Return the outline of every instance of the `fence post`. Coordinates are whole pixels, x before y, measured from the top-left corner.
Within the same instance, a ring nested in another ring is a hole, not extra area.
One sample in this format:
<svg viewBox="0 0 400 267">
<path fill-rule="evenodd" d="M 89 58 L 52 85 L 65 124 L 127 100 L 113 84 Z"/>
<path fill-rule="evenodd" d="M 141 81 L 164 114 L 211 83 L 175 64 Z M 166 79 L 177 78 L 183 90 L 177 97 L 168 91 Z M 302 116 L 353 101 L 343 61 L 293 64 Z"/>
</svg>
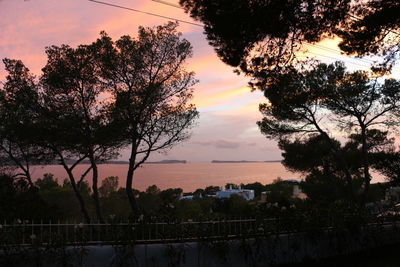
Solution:
<svg viewBox="0 0 400 267">
<path fill-rule="evenodd" d="M 151 237 L 152 232 L 152 228 L 153 224 L 150 222 L 146 223 L 147 225 L 147 239 L 150 240 L 152 239 L 152 235 Z"/>
<path fill-rule="evenodd" d="M 49 243 L 53 242 L 52 241 L 52 223 L 50 219 L 49 224 Z"/>
<path fill-rule="evenodd" d="M 34 225 L 34 220 L 32 220 L 31 223 L 31 237 L 30 235 L 31 239 L 31 243 L 33 243 L 34 239 L 34 227 L 33 229 Z"/>
<path fill-rule="evenodd" d="M 157 240 L 158 238 L 158 221 L 156 218 L 155 227 L 155 236 Z"/>
<path fill-rule="evenodd" d="M 22 224 L 20 226 L 22 229 L 22 243 L 25 244 L 25 231 L 24 226 L 22 221 Z M 15 222 L 14 224 L 14 229 L 15 227 Z"/>
<path fill-rule="evenodd" d="M 163 223 L 162 226 L 162 232 L 164 236 L 164 239 L 166 235 L 165 234 L 165 223 Z"/>
<path fill-rule="evenodd" d="M 142 232 L 141 236 L 142 240 L 145 240 L 145 226 L 141 221 L 140 223 Z"/>
<path fill-rule="evenodd" d="M 61 224 L 60 226 L 60 221 L 58 218 L 57 229 L 57 235 L 60 236 L 60 230 Z"/>
<path fill-rule="evenodd" d="M 280 218 L 279 215 L 276 222 L 277 224 L 277 234 L 281 233 L 280 232 Z"/>
<path fill-rule="evenodd" d="M 69 226 L 68 221 L 65 222 L 66 225 L 65 230 L 66 230 L 65 233 L 65 242 L 63 243 L 65 243 L 69 242 L 68 233 L 68 229 L 70 225 Z"/>
<path fill-rule="evenodd" d="M 242 218 L 240 215 L 239 220 L 239 234 L 241 237 L 242 233 Z"/>
<path fill-rule="evenodd" d="M 41 219 L 40 224 L 40 242 L 42 245 L 43 241 L 43 219 Z"/>
</svg>

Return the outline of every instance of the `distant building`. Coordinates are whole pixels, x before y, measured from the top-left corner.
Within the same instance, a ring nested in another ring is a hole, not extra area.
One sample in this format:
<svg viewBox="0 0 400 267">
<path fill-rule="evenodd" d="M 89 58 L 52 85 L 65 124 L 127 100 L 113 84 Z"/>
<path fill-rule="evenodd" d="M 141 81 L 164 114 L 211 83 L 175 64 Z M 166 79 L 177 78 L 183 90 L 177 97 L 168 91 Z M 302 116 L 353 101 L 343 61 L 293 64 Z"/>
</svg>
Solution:
<svg viewBox="0 0 400 267">
<path fill-rule="evenodd" d="M 194 196 L 195 195 L 183 195 L 185 196 L 181 196 L 177 199 L 179 200 L 183 200 L 184 199 L 189 200 L 193 200 Z"/>
<path fill-rule="evenodd" d="M 292 194 L 287 196 L 287 197 L 292 198 L 303 199 L 307 199 L 307 194 L 303 193 L 300 187 L 300 182 L 297 180 L 293 179 L 289 179 L 287 180 L 283 180 L 279 181 L 279 183 L 289 185 L 292 190 Z M 279 192 L 280 195 L 284 192 L 279 190 L 281 189 L 274 188 L 276 189 L 270 189 L 273 191 L 267 191 L 261 192 L 259 203 L 262 203 L 271 202 L 271 194 Z"/>
<path fill-rule="evenodd" d="M 243 190 L 240 186 L 239 189 L 232 189 L 232 187 L 231 185 L 229 189 L 222 189 L 216 193 L 216 197 L 219 198 L 229 198 L 233 195 L 238 195 L 242 197 L 247 200 L 251 200 L 254 199 L 254 190 L 244 189 Z"/>
<path fill-rule="evenodd" d="M 295 184 L 293 187 L 292 199 L 293 198 L 306 199 L 307 197 L 308 196 L 304 193 L 302 191 L 299 185 L 300 184 Z"/>
<path fill-rule="evenodd" d="M 293 189 L 292 198 L 298 198 L 303 199 L 307 198 L 306 194 L 302 192 L 301 188 L 300 187 L 300 182 L 298 180 L 292 179 L 286 179 L 288 180 L 283 180 L 282 182 L 293 185 Z"/>
</svg>

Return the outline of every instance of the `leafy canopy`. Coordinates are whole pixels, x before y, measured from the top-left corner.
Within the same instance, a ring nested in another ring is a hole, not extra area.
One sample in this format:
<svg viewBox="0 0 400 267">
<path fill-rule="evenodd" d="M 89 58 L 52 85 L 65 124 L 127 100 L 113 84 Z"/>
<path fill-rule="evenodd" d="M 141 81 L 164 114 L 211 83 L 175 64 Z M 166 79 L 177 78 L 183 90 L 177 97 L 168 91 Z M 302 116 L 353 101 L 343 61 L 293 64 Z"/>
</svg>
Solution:
<svg viewBox="0 0 400 267">
<path fill-rule="evenodd" d="M 359 56 L 368 55 L 376 55 L 385 56 L 386 60 L 382 66 L 376 66 L 375 70 L 389 69 L 398 58 L 400 39 L 400 2 L 396 0 L 300 0 L 296 1 L 288 0 L 223 0 L 219 1 L 207 0 L 180 0 L 181 5 L 194 19 L 202 21 L 207 38 L 223 62 L 239 69 L 253 79 L 250 84 L 252 88 L 264 90 L 269 84 L 274 75 L 289 66 L 302 62 L 296 58 L 296 53 L 302 49 L 304 44 L 313 44 L 327 37 L 339 36 L 342 40 L 340 47 L 345 53 Z"/>
</svg>

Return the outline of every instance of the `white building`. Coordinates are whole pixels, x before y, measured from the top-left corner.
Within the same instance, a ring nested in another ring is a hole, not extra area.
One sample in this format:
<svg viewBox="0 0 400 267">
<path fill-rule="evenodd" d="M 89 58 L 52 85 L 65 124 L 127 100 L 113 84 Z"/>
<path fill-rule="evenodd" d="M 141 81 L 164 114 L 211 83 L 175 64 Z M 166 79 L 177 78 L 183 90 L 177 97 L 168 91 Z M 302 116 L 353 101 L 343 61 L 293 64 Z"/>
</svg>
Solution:
<svg viewBox="0 0 400 267">
<path fill-rule="evenodd" d="M 238 195 L 242 197 L 247 200 L 251 200 L 254 199 L 254 190 L 244 189 L 243 190 L 240 186 L 239 189 L 232 189 L 232 187 L 231 185 L 229 189 L 222 189 L 216 193 L 216 197 L 219 198 L 229 198 L 233 195 Z"/>
<path fill-rule="evenodd" d="M 192 195 L 188 195 L 184 196 L 181 196 L 177 199 L 179 200 L 183 200 L 184 199 L 189 200 L 193 200 L 194 196 Z"/>
</svg>

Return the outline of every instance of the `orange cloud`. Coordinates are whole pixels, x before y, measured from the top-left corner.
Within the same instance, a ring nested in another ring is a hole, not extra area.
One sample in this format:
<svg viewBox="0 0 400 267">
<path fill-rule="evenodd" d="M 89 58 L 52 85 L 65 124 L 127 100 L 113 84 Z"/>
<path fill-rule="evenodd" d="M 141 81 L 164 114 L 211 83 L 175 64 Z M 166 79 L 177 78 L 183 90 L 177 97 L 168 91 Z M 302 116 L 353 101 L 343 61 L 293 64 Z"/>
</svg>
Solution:
<svg viewBox="0 0 400 267">
<path fill-rule="evenodd" d="M 150 27 L 166 23 L 169 20 L 97 4 L 87 1 L 52 1 L 46 0 L 16 1 L 0 1 L 0 36 L 0 58 L 6 57 L 20 59 L 38 76 L 47 59 L 44 50 L 45 46 L 67 44 L 73 46 L 90 43 L 96 39 L 100 31 L 104 30 L 115 40 L 124 35 L 136 36 L 139 25 Z M 187 63 L 187 70 L 196 72 L 196 78 L 200 80 L 195 89 L 193 102 L 200 108 L 208 109 L 202 111 L 198 126 L 193 129 L 193 136 L 199 140 L 214 140 L 215 136 L 224 136 L 225 140 L 235 142 L 239 135 L 250 136 L 252 140 L 244 139 L 250 144 L 257 142 L 257 133 L 260 139 L 265 140 L 257 131 L 253 129 L 258 115 L 258 103 L 266 100 L 257 93 L 251 93 L 247 85 L 248 78 L 234 74 L 232 68 L 221 62 L 214 52 L 213 48 L 209 46 L 201 27 L 180 23 L 178 30 L 192 43 L 194 55 Z M 180 9 L 163 5 L 149 0 L 113 0 L 108 2 L 183 20 L 192 21 L 192 19 Z M 215 151 L 221 151 L 218 157 L 223 158 L 230 156 L 232 152 L 224 154 L 226 150 L 211 150 L 208 146 L 198 153 L 202 146 L 191 146 L 186 143 L 176 150 L 179 157 L 193 159 L 194 155 L 199 155 L 197 159 L 205 159 L 215 155 Z M 248 154 L 252 157 L 264 158 L 264 153 L 258 152 L 258 148 Z M 215 146 L 224 147 L 230 146 L 230 143 L 218 141 Z M 0 65 L 0 81 L 5 73 Z M 241 145 L 239 149 L 253 147 Z"/>
<path fill-rule="evenodd" d="M 250 93 L 250 91 L 248 87 L 244 86 L 244 87 L 235 88 L 205 95 L 195 97 L 194 101 L 197 107 L 199 108 L 203 108 L 217 105 L 221 103 L 221 102 L 228 101 L 233 98 L 235 98 Z"/>
</svg>

